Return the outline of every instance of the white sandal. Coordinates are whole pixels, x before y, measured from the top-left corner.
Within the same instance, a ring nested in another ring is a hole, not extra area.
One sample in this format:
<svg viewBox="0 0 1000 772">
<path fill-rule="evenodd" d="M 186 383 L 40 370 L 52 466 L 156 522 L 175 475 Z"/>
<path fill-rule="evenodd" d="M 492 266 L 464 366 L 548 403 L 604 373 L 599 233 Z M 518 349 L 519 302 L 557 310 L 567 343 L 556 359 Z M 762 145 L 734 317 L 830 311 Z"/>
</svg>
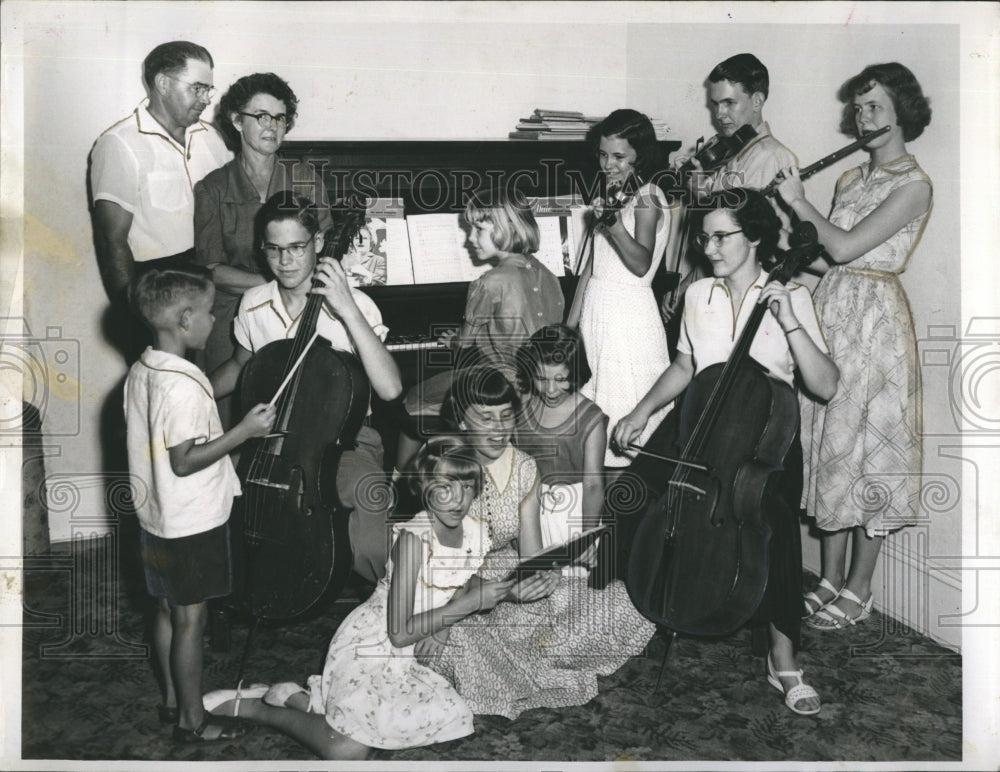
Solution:
<svg viewBox="0 0 1000 772">
<path fill-rule="evenodd" d="M 841 591 L 839 596 L 860 606 L 860 611 L 853 617 L 847 615 L 844 611 L 834 604 L 829 604 L 806 620 L 806 624 L 813 629 L 822 630 L 840 630 L 866 620 L 871 616 L 873 601 L 873 594 L 870 594 L 867 600 L 863 601 L 851 591 L 845 588 Z"/>
<path fill-rule="evenodd" d="M 830 600 L 824 601 L 819 597 L 815 591 L 807 593 L 803 595 L 803 600 L 805 607 L 805 613 L 802 618 L 804 619 L 817 613 L 824 608 L 837 599 L 844 588 L 837 590 L 826 578 L 821 578 L 817 586 L 817 590 L 821 588 L 830 592 L 833 596 Z"/>
<path fill-rule="evenodd" d="M 288 700 L 294 695 L 300 693 L 309 694 L 303 687 L 296 683 L 292 682 L 283 682 L 271 686 L 263 696 L 263 702 L 268 705 L 275 707 L 285 707 Z"/>
<path fill-rule="evenodd" d="M 775 671 L 769 653 L 767 659 L 767 680 L 769 684 L 784 694 L 786 706 L 793 712 L 799 715 L 814 715 L 820 712 L 821 707 L 808 710 L 800 710 L 795 706 L 802 700 L 814 698 L 819 699 L 817 691 L 811 686 L 803 682 L 802 677 L 803 673 L 801 669 L 794 671 Z M 797 679 L 798 683 L 786 692 L 779 677 L 793 677 Z"/>
<path fill-rule="evenodd" d="M 261 698 L 266 694 L 270 687 L 266 684 L 254 684 L 244 688 L 240 685 L 234 690 L 217 690 L 204 694 L 202 700 L 205 711 L 214 715 L 223 715 L 213 713 L 216 709 L 227 702 L 235 700 L 232 716 L 236 718 L 239 714 L 240 701 L 244 698 L 248 699 Z"/>
</svg>

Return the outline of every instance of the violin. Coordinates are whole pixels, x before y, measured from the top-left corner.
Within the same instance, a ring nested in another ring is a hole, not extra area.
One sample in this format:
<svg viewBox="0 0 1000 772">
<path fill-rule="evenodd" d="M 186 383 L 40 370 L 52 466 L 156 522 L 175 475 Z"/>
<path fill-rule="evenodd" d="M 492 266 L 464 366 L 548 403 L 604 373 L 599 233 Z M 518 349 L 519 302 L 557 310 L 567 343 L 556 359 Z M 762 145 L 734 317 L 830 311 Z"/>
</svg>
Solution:
<svg viewBox="0 0 1000 772">
<path fill-rule="evenodd" d="M 712 139 L 700 146 L 692 158 L 688 160 L 678 169 L 684 180 L 696 170 L 694 160 L 699 163 L 703 171 L 711 171 L 723 165 L 740 152 L 757 136 L 756 130 L 750 124 L 745 124 L 730 136 L 715 135 Z"/>
<path fill-rule="evenodd" d="M 347 529 L 348 517 L 336 497 L 336 473 L 343 450 L 353 447 L 370 403 L 370 384 L 359 358 L 351 353 L 335 349 L 314 331 L 325 297 L 310 292 L 294 339 L 273 341 L 258 351 L 245 366 L 241 378 L 241 404 L 267 402 L 277 395 L 277 415 L 273 433 L 245 446 L 237 470 L 244 494 L 235 500 L 232 516 L 234 576 L 239 582 L 234 596 L 256 619 L 288 619 L 304 613 L 329 591 L 339 594 L 352 568 L 352 554 Z M 341 219 L 340 234 L 328 240 L 323 256 L 341 257 L 363 221 L 363 214 L 351 211 Z"/>
<path fill-rule="evenodd" d="M 697 160 L 703 172 L 712 171 L 723 165 L 738 154 L 753 140 L 758 136 L 757 131 L 748 124 L 744 124 L 732 135 L 728 137 L 717 135 L 706 143 L 700 146 L 694 156 L 679 167 L 678 171 L 685 200 L 690 198 L 690 178 L 697 170 L 692 161 Z M 684 206 L 681 221 L 678 230 L 678 240 L 671 270 L 678 273 L 690 245 L 692 222 L 690 214 L 691 206 Z M 671 292 L 671 304 L 675 304 L 680 285 L 676 284 Z"/>
<path fill-rule="evenodd" d="M 765 489 L 772 476 L 782 471 L 784 459 L 798 433 L 799 405 L 791 385 L 770 376 L 748 353 L 768 306 L 760 303 L 753 310 L 728 361 L 707 367 L 695 376 L 662 426 L 659 448 L 667 447 L 666 459 L 674 467 L 655 499 L 649 502 L 637 526 L 627 568 L 626 585 L 635 607 L 651 620 L 676 632 L 698 635 L 725 635 L 735 630 L 749 619 L 763 598 L 768 576 L 768 549 L 771 533 L 762 510 Z M 822 253 L 812 225 L 806 222 L 796 235 L 801 245 L 784 253 L 784 260 L 769 273 L 768 280 L 786 282 L 802 266 Z M 661 473 L 652 487 L 660 487 Z"/>
<path fill-rule="evenodd" d="M 608 188 L 607 194 L 604 198 L 604 206 L 601 214 L 596 219 L 595 225 L 609 227 L 613 224 L 618 213 L 638 191 L 640 184 L 634 176 L 630 176 L 624 184 L 613 185 Z"/>
</svg>

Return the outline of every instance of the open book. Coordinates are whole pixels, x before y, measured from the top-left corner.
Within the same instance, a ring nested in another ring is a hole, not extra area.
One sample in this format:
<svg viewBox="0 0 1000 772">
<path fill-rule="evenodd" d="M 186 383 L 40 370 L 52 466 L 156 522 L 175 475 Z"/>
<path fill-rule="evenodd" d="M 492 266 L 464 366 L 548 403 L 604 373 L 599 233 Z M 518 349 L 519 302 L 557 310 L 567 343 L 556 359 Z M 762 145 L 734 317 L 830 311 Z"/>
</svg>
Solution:
<svg viewBox="0 0 1000 772">
<path fill-rule="evenodd" d="M 516 578 L 523 579 L 533 573 L 566 567 L 581 564 L 583 558 L 590 547 L 603 535 L 607 534 L 610 529 L 606 526 L 601 526 L 582 533 L 574 537 L 568 542 L 550 547 L 522 559 L 520 563 L 507 575 L 506 579 Z"/>
</svg>

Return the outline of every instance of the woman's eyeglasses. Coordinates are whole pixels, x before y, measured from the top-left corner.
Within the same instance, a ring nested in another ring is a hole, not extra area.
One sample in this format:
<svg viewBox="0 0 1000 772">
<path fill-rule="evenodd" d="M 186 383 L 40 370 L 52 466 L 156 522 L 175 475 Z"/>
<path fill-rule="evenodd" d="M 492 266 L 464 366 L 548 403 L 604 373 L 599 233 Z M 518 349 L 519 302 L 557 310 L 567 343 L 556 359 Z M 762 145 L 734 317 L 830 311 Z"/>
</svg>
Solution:
<svg viewBox="0 0 1000 772">
<path fill-rule="evenodd" d="M 718 232 L 710 234 L 706 234 L 702 233 L 696 234 L 694 238 L 699 247 L 704 250 L 710 242 L 716 249 L 721 247 L 723 241 L 728 237 L 742 232 L 742 229 L 724 233 Z"/>
<path fill-rule="evenodd" d="M 287 117 L 284 113 L 273 115 L 264 111 L 257 113 L 241 112 L 239 114 L 246 117 L 255 119 L 261 129 L 265 129 L 269 128 L 273 125 L 283 127 L 287 125 Z"/>
</svg>

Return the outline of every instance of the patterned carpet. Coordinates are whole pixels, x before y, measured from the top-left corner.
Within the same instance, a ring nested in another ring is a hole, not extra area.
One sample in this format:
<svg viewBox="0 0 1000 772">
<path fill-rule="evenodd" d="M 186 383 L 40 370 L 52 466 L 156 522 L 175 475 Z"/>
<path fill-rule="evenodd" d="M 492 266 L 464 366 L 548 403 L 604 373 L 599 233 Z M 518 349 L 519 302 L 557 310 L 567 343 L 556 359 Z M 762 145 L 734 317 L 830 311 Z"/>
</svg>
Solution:
<svg viewBox="0 0 1000 772">
<path fill-rule="evenodd" d="M 961 760 L 962 708 L 961 657 L 877 614 L 851 631 L 822 633 L 805 628 L 801 664 L 825 703 L 817 717 L 795 717 L 764 679 L 764 660 L 751 654 L 751 636 L 747 629 L 721 641 L 679 637 L 672 646 L 659 690 L 655 688 L 666 639 L 656 636 L 647 651 L 601 682 L 601 695 L 586 705 L 558 710 L 531 710 L 513 721 L 491 716 L 476 716 L 474 736 L 430 747 L 375 754 L 377 761 L 620 761 L 904 761 L 912 763 Z M 114 542 L 78 542 L 68 551 L 26 561 L 23 661 L 22 752 L 23 759 L 205 761 L 274 760 L 315 760 L 311 753 L 280 733 L 259 726 L 239 742 L 176 747 L 155 713 L 159 696 L 144 643 L 146 597 L 134 564 L 116 567 Z M 352 604 L 341 600 L 312 620 L 260 631 L 246 670 L 249 681 L 301 680 L 320 669 L 328 640 Z M 205 689 L 232 687 L 247 630 L 237 625 L 230 653 L 206 653 Z"/>
</svg>

